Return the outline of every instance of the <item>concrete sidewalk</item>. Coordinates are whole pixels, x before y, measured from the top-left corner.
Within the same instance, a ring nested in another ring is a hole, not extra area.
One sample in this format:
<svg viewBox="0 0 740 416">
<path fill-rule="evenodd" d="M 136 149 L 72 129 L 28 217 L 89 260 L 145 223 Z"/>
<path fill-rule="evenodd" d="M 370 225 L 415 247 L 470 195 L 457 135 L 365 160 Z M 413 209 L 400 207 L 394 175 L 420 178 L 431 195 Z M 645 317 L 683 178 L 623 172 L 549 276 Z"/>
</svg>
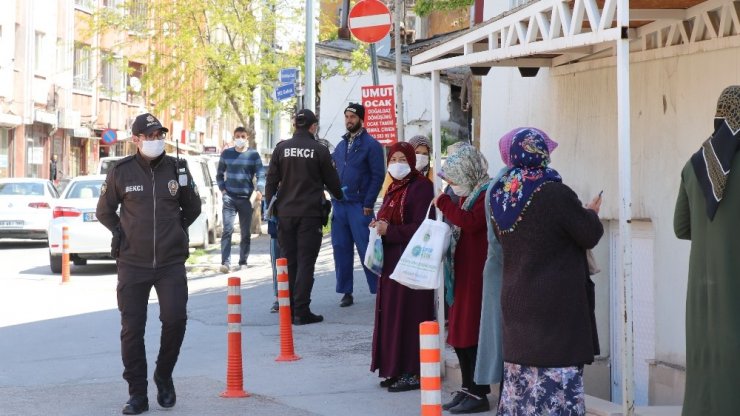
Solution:
<svg viewBox="0 0 740 416">
<path fill-rule="evenodd" d="M 297 362 L 275 363 L 279 350 L 278 314 L 268 313 L 274 300 L 269 255 L 269 235 L 253 238 L 248 269 L 226 275 L 216 274 L 194 264 L 189 277 L 188 329 L 174 377 L 178 398 L 177 404 L 171 411 L 160 408 L 156 402 L 156 388 L 150 378 L 149 394 L 150 410 L 147 414 L 210 415 L 419 415 L 420 392 L 389 393 L 378 386 L 379 377 L 369 371 L 375 297 L 369 294 L 363 273 L 355 269 L 355 306 L 339 308 L 340 295 L 335 293 L 334 265 L 329 238 L 325 238 L 317 264 L 312 309 L 326 318 L 323 323 L 292 328 L 296 352 L 303 358 Z M 106 309 L 0 328 L 0 415 L 118 415 L 128 397 L 126 383 L 122 380 L 119 339 L 119 314 L 115 306 L 115 284 L 113 280 L 92 288 L 80 278 L 70 285 L 49 284 L 49 290 L 58 292 L 56 301 L 73 303 L 91 295 L 111 301 Z M 226 369 L 226 276 L 242 277 L 242 327 L 244 388 L 252 396 L 242 399 L 225 399 L 218 396 L 225 389 Z M 158 304 L 150 302 L 146 339 L 150 375 L 154 368 L 159 341 Z"/>
</svg>

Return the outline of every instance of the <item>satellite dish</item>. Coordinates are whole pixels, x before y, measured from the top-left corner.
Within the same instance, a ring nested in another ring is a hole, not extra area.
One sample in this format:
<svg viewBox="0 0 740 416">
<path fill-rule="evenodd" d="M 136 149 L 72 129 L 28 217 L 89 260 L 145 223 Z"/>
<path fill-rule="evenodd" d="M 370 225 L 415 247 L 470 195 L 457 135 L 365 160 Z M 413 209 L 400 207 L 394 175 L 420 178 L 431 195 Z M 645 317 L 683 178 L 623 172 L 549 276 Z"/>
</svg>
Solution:
<svg viewBox="0 0 740 416">
<path fill-rule="evenodd" d="M 137 93 L 140 92 L 141 88 L 142 85 L 140 80 L 138 77 L 132 76 L 129 80 L 129 85 L 133 91 Z"/>
</svg>

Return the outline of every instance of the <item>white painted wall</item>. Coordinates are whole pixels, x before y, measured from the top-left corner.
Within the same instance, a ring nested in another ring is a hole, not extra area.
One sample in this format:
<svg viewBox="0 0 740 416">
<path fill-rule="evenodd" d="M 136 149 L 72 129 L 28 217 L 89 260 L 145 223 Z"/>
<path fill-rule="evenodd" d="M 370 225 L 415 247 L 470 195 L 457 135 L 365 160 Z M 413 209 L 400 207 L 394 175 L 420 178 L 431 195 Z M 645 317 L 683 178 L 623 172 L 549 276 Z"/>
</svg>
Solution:
<svg viewBox="0 0 740 416">
<path fill-rule="evenodd" d="M 372 76 L 369 72 L 361 74 L 354 74 L 346 77 L 338 76 L 322 80 L 319 122 L 320 129 L 319 136 L 328 140 L 335 145 L 341 140 L 341 136 L 346 133 L 343 111 L 349 102 L 361 102 L 361 87 L 372 85 Z M 418 77 L 405 74 L 402 79 L 403 84 L 405 132 L 405 137 L 410 138 L 417 134 L 431 135 L 431 80 L 427 77 Z M 448 84 L 440 84 L 441 113 L 441 121 L 449 120 L 450 88 Z M 379 69 L 379 85 L 395 85 L 395 72 L 389 70 Z"/>
<path fill-rule="evenodd" d="M 686 53 L 669 58 L 648 60 L 652 55 L 633 56 L 630 79 L 631 87 L 633 217 L 650 219 L 654 227 L 655 325 L 655 343 L 656 359 L 680 365 L 685 365 L 685 307 L 689 243 L 675 238 L 672 225 L 674 207 L 682 168 L 690 156 L 711 133 L 717 97 L 725 86 L 740 83 L 740 48 L 729 48 L 705 52 Z M 540 127 L 561 144 L 553 155 L 553 166 L 563 175 L 564 181 L 585 201 L 604 188 L 603 218 L 616 219 L 618 212 L 616 71 L 612 60 L 593 63 L 576 64 L 564 69 L 541 69 L 536 78 L 521 78 L 516 68 L 493 68 L 483 81 L 482 108 L 482 151 L 493 165 L 501 166 L 497 143 L 500 136 L 511 128 L 527 125 Z"/>
</svg>

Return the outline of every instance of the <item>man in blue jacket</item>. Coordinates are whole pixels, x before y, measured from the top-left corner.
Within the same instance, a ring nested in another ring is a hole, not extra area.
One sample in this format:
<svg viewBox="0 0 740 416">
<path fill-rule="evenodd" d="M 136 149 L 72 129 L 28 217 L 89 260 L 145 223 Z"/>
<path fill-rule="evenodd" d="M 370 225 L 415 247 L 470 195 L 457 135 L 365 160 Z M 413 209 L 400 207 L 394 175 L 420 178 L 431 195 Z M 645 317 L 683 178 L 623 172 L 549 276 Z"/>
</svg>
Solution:
<svg viewBox="0 0 740 416">
<path fill-rule="evenodd" d="M 375 215 L 373 209 L 385 175 L 385 163 L 383 149 L 380 143 L 363 128 L 365 108 L 360 104 L 351 102 L 344 112 L 346 127 L 348 131 L 337 146 L 332 156 L 340 177 L 345 196 L 341 201 L 333 200 L 333 209 L 331 233 L 334 258 L 336 266 L 336 292 L 344 294 L 339 304 L 344 308 L 353 304 L 353 282 L 354 244 L 362 262 L 364 258 L 369 236 L 369 224 Z M 370 292 L 376 294 L 377 276 L 363 266 Z"/>
</svg>

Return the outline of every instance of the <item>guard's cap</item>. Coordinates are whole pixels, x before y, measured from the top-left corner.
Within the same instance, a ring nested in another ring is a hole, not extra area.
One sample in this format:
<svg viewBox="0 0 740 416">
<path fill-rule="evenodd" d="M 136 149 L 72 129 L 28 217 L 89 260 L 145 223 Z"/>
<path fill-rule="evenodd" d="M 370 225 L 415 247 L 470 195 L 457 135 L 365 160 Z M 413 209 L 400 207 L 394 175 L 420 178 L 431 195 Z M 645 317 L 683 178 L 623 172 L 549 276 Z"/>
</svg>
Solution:
<svg viewBox="0 0 740 416">
<path fill-rule="evenodd" d="M 318 120 L 316 116 L 311 110 L 307 109 L 301 109 L 296 114 L 295 121 L 297 127 L 303 127 L 307 128 L 316 123 L 318 123 Z"/>
<path fill-rule="evenodd" d="M 150 113 L 145 113 L 136 117 L 132 125 L 131 130 L 133 135 L 138 135 L 142 134 L 147 135 L 155 131 L 160 130 L 166 133 L 168 130 L 167 128 L 163 127 L 159 120 Z"/>
</svg>

